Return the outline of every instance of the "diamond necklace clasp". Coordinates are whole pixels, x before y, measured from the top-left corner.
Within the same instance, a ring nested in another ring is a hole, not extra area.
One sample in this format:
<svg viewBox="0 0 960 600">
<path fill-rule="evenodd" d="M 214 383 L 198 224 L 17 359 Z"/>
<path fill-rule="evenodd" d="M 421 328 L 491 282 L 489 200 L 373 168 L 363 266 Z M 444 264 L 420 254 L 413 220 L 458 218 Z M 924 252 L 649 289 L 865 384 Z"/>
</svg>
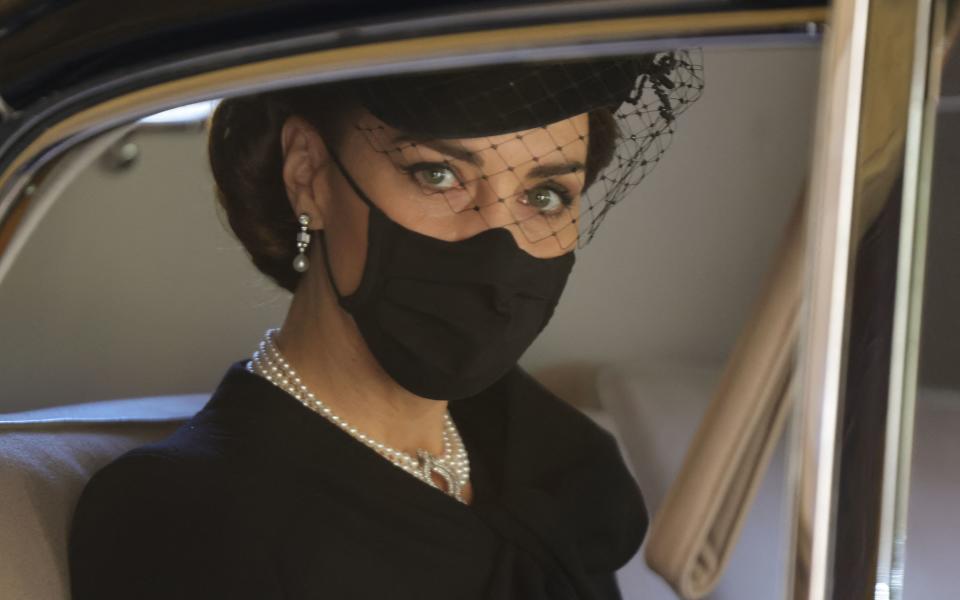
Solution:
<svg viewBox="0 0 960 600">
<path fill-rule="evenodd" d="M 452 471 L 445 465 L 437 461 L 433 456 L 423 449 L 417 449 L 418 466 L 424 479 L 429 482 L 433 482 L 432 474 L 437 473 L 446 483 L 446 492 L 458 499 L 462 500 L 461 492 L 462 487 Z"/>
</svg>

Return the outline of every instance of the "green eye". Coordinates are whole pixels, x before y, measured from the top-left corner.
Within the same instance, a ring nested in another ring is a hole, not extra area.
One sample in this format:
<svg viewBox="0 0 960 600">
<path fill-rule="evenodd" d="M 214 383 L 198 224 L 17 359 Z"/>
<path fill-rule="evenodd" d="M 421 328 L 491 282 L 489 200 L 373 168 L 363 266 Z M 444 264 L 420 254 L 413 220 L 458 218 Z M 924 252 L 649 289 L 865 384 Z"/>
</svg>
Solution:
<svg viewBox="0 0 960 600">
<path fill-rule="evenodd" d="M 527 203 L 546 214 L 554 214 L 559 212 L 564 206 L 568 206 L 570 202 L 569 196 L 563 192 L 546 187 L 542 187 L 531 190 L 527 193 Z"/>
<path fill-rule="evenodd" d="M 438 185 L 444 183 L 444 182 L 448 176 L 447 172 L 441 169 L 433 169 L 427 173 L 426 179 L 429 183 Z"/>
<path fill-rule="evenodd" d="M 457 186 L 459 181 L 455 173 L 450 168 L 434 165 L 417 168 L 415 171 L 417 179 L 423 184 L 432 187 L 442 189 L 449 189 Z"/>
</svg>

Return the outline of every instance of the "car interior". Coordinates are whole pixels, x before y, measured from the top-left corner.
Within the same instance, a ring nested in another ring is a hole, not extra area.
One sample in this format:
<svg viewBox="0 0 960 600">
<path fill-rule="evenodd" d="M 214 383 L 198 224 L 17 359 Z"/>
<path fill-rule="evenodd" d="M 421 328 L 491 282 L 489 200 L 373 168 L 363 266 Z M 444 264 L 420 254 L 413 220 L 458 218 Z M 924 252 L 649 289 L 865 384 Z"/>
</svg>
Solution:
<svg viewBox="0 0 960 600">
<path fill-rule="evenodd" d="M 70 598 L 66 546 L 73 506 L 92 474 L 129 449 L 166 437 L 202 409 L 228 364 L 248 356 L 263 329 L 281 324 L 291 296 L 255 270 L 215 201 L 206 144 L 210 116 L 220 99 L 312 82 L 474 65 L 690 49 L 703 59 L 703 96 L 679 119 L 660 164 L 618 206 L 582 252 L 552 321 L 519 361 L 524 370 L 613 434 L 654 518 L 641 551 L 616 574 L 625 600 L 824 598 L 901 598 L 917 600 L 954 597 L 951 565 L 960 532 L 960 471 L 951 467 L 960 456 L 960 316 L 960 279 L 954 258 L 960 251 L 957 159 L 960 152 L 960 68 L 956 12 L 945 2 L 916 3 L 917 34 L 887 44 L 914 52 L 898 71 L 881 49 L 882 33 L 904 15 L 870 3 L 872 21 L 856 6 L 675 10 L 665 3 L 656 14 L 616 10 L 601 19 L 567 12 L 559 25 L 543 14 L 518 36 L 508 24 L 437 34 L 427 26 L 400 39 L 306 45 L 236 60 L 131 91 L 117 91 L 33 130 L 33 138 L 0 151 L 0 238 L 0 577 L 0 597 L 11 600 Z M 851 541 L 862 514 L 872 515 L 868 542 Z M 905 99 L 900 113 L 879 102 L 892 88 Z M 861 482 L 867 464 L 878 477 Z"/>
</svg>

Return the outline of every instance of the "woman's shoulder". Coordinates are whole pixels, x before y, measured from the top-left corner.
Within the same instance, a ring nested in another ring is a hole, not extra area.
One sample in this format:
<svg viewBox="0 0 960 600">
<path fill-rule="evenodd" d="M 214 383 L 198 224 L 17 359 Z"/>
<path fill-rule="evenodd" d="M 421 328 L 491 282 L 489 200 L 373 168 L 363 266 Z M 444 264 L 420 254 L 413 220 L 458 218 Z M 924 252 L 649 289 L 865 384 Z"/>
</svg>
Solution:
<svg viewBox="0 0 960 600">
<path fill-rule="evenodd" d="M 78 500 L 78 508 L 96 507 L 117 518 L 129 511 L 140 512 L 161 506 L 168 508 L 180 505 L 192 505 L 195 509 L 200 507 L 183 495 L 202 496 L 210 489 L 210 480 L 205 476 L 202 462 L 173 454 L 162 445 L 148 444 L 127 451 L 97 470 L 85 485 Z M 77 511 L 82 515 L 84 511 Z"/>
<path fill-rule="evenodd" d="M 97 471 L 88 481 L 83 494 L 111 495 L 130 488 L 130 484 L 135 483 L 140 487 L 163 488 L 168 499 L 173 491 L 179 495 L 206 495 L 229 486 L 231 478 L 246 477 L 250 470 L 262 467 L 271 440 L 265 440 L 262 424 L 270 415 L 265 410 L 258 414 L 243 404 L 244 396 L 256 394 L 242 368 L 243 360 L 231 365 L 208 401 L 202 408 L 164 437 L 125 451 Z"/>
<path fill-rule="evenodd" d="M 78 551 L 88 555 L 104 553 L 120 547 L 120 542 L 129 549 L 136 548 L 141 551 L 153 541 L 163 540 L 171 531 L 168 526 L 174 523 L 211 523 L 220 517 L 214 507 L 220 499 L 218 492 L 224 487 L 216 483 L 216 471 L 204 467 L 201 461 L 175 456 L 154 445 L 148 445 L 129 450 L 97 470 L 84 486 L 74 507 L 69 541 L 71 552 Z"/>
<path fill-rule="evenodd" d="M 205 409 L 194 415 L 166 437 L 127 450 L 96 471 L 84 487 L 81 498 L 97 494 L 99 501 L 116 499 L 124 494 L 162 492 L 165 499 L 171 501 L 185 495 L 206 495 L 224 485 L 231 475 L 242 472 L 245 446 L 241 432 L 215 418 Z"/>
<path fill-rule="evenodd" d="M 600 425 L 583 411 L 553 392 L 517 363 L 495 383 L 475 397 L 451 401 L 449 406 L 456 419 L 474 433 L 478 440 L 499 446 L 525 445 L 524 454 L 560 461 L 579 456 L 581 462 L 586 456 L 604 462 L 622 463 L 618 442 L 612 433 Z"/>
<path fill-rule="evenodd" d="M 543 436 L 564 440 L 564 446 L 569 447 L 577 443 L 592 446 L 599 446 L 608 452 L 619 453 L 615 437 L 586 413 L 567 400 L 558 395 L 523 368 L 518 365 L 500 382 L 505 392 L 507 418 L 519 423 L 536 423 Z"/>
<path fill-rule="evenodd" d="M 506 442 L 512 468 L 544 490 L 554 499 L 563 518 L 559 519 L 577 541 L 585 560 L 592 569 L 618 569 L 637 552 L 650 522 L 642 494 L 635 479 L 626 464 L 615 436 L 583 411 L 554 393 L 525 370 L 518 367 L 509 374 L 506 397 L 507 432 Z"/>
<path fill-rule="evenodd" d="M 290 495 L 278 483 L 284 476 L 270 466 L 278 462 L 269 440 L 263 439 L 257 424 L 264 416 L 237 407 L 235 400 L 250 390 L 250 383 L 238 376 L 237 362 L 206 405 L 167 437 L 127 450 L 95 472 L 82 489 L 73 511 L 68 538 L 68 555 L 72 593 L 74 600 L 128 598 L 279 598 L 279 585 L 271 552 L 276 544 L 272 533 L 286 517 L 278 504 Z"/>
<path fill-rule="evenodd" d="M 205 408 L 186 421 L 167 437 L 127 450 L 96 471 L 86 483 L 75 506 L 74 525 L 82 533 L 85 520 L 142 526 L 173 519 L 188 519 L 194 521 L 222 519 L 243 505 L 238 499 L 247 487 L 254 486 L 260 472 L 266 459 L 244 426 L 233 422 L 232 415 L 225 415 Z"/>
<path fill-rule="evenodd" d="M 231 486 L 218 469 L 213 468 L 205 461 L 173 454 L 161 444 L 132 449 L 97 471 L 88 481 L 75 505 L 68 541 L 68 551 L 73 598 L 194 598 L 227 597 L 219 595 L 239 581 L 247 583 L 236 588 L 236 598 L 272 597 L 241 594 L 241 589 L 267 591 L 277 585 L 269 559 L 262 553 L 267 541 L 246 515 L 236 509 L 237 503 L 231 499 Z"/>
</svg>

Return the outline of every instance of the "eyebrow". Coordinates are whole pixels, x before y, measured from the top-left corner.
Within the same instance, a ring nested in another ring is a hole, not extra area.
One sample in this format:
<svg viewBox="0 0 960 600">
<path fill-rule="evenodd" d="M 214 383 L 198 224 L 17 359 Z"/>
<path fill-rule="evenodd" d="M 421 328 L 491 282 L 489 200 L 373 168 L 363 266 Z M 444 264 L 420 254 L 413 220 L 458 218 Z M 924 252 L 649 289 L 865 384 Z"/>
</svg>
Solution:
<svg viewBox="0 0 960 600">
<path fill-rule="evenodd" d="M 393 143 L 408 142 L 423 145 L 441 153 L 478 166 L 483 166 L 484 162 L 482 158 L 466 149 L 443 140 L 422 138 L 409 134 L 401 134 L 393 139 Z M 534 167 L 526 174 L 526 178 L 547 178 L 552 176 L 561 175 L 582 171 L 586 168 L 581 161 L 569 161 L 571 162 L 545 164 Z"/>
<path fill-rule="evenodd" d="M 557 175 L 562 175 L 581 171 L 585 169 L 584 164 L 578 161 L 573 161 L 566 163 L 559 163 L 539 165 L 531 169 L 527 174 L 527 178 L 545 178 Z"/>
<path fill-rule="evenodd" d="M 436 139 L 429 139 L 423 138 L 409 134 L 401 134 L 393 139 L 393 143 L 408 142 L 426 146 L 439 152 L 478 166 L 483 166 L 484 162 L 482 158 L 470 151 L 451 143 Z"/>
</svg>

